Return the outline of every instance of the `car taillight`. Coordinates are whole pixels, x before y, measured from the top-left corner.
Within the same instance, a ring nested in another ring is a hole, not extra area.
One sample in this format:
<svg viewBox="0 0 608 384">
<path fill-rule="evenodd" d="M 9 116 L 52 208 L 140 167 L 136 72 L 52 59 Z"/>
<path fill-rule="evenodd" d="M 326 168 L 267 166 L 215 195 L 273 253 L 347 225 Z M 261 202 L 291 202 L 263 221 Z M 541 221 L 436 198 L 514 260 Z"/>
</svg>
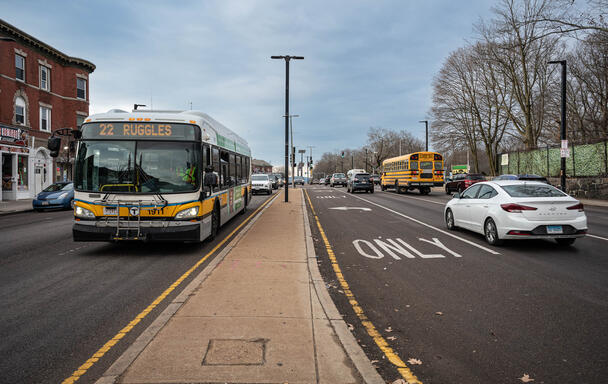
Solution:
<svg viewBox="0 0 608 384">
<path fill-rule="evenodd" d="M 468 186 L 472 183 L 471 180 L 465 180 L 464 182 L 466 186 Z"/>
<path fill-rule="evenodd" d="M 515 213 L 519 213 L 523 211 L 530 211 L 537 210 L 537 208 L 533 207 L 526 206 L 518 204 L 501 204 L 501 208 L 506 211 L 509 212 Z"/>
<path fill-rule="evenodd" d="M 584 207 L 582 203 L 579 203 L 577 204 L 566 208 L 569 210 L 579 210 L 577 211 L 582 212 L 584 211 Z"/>
</svg>

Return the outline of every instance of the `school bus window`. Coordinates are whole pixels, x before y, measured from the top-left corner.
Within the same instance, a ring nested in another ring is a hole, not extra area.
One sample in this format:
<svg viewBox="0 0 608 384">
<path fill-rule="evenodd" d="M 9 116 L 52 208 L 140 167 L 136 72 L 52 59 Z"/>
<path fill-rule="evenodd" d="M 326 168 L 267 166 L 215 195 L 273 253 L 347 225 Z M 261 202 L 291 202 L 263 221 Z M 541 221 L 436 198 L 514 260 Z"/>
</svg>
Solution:
<svg viewBox="0 0 608 384">
<path fill-rule="evenodd" d="M 435 162 L 435 170 L 440 170 L 444 167 L 442 167 L 442 164 L 439 160 L 439 162 Z"/>
<path fill-rule="evenodd" d="M 416 161 L 411 161 L 410 164 L 410 169 L 412 169 L 417 170 L 418 168 L 418 162 Z"/>
</svg>

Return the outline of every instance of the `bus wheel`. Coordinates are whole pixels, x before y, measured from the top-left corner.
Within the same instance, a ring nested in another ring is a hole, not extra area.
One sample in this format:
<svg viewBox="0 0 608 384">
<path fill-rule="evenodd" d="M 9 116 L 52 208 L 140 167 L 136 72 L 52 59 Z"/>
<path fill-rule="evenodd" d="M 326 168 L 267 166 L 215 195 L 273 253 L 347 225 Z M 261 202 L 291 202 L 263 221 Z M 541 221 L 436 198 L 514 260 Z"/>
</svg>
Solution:
<svg viewBox="0 0 608 384">
<path fill-rule="evenodd" d="M 212 214 L 211 225 L 211 230 L 210 239 L 213 240 L 217 235 L 219 230 L 220 222 L 220 216 L 218 207 L 216 205 L 213 210 Z"/>
<path fill-rule="evenodd" d="M 431 191 L 430 187 L 421 187 L 419 191 L 421 195 L 428 195 Z"/>
<path fill-rule="evenodd" d="M 241 214 L 241 215 L 245 213 L 247 205 L 248 205 L 248 196 L 246 192 L 244 196 L 242 199 L 243 200 L 242 202 L 243 206 L 241 211 L 238 213 Z"/>
<path fill-rule="evenodd" d="M 386 188 L 382 183 L 381 187 L 381 191 L 385 191 L 386 189 Z"/>
</svg>

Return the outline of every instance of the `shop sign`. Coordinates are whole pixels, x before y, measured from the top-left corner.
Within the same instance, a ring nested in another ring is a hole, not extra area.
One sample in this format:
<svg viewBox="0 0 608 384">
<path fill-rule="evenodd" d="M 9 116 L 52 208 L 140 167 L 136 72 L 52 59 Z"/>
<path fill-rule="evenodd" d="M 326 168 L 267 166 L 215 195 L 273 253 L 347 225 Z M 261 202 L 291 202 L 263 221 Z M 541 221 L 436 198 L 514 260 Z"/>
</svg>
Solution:
<svg viewBox="0 0 608 384">
<path fill-rule="evenodd" d="M 0 124 L 0 140 L 14 143 L 18 145 L 26 146 L 27 137 L 27 133 L 25 130 Z"/>
</svg>

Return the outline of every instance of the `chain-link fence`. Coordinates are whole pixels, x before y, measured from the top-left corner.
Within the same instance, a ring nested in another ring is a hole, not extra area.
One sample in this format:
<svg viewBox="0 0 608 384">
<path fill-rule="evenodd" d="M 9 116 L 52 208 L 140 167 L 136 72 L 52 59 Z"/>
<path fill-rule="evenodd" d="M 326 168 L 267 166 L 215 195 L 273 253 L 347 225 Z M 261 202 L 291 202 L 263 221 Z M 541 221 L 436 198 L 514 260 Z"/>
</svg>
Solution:
<svg viewBox="0 0 608 384">
<path fill-rule="evenodd" d="M 560 147 L 547 147 L 528 151 L 518 151 L 501 154 L 498 156 L 499 174 L 535 174 L 547 177 L 559 177 L 561 166 Z M 585 144 L 569 146 L 570 157 L 566 158 L 566 172 L 568 177 L 592 177 L 597 176 L 608 177 L 608 141 L 591 144 Z"/>
</svg>

